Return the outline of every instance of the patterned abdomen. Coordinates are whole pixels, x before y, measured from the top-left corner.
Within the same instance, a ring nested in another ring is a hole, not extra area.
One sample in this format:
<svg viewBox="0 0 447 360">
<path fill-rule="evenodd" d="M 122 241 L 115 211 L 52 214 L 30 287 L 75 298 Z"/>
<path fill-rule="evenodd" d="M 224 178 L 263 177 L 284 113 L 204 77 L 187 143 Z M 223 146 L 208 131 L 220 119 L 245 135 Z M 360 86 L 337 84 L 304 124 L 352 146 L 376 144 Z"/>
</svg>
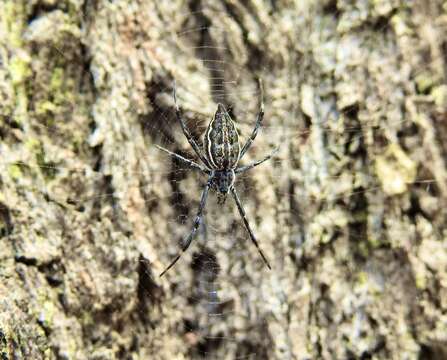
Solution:
<svg viewBox="0 0 447 360">
<path fill-rule="evenodd" d="M 206 131 L 205 136 L 204 143 L 208 158 L 212 166 L 216 169 L 232 169 L 236 167 L 239 158 L 240 150 L 237 131 L 234 123 L 222 104 L 218 104 L 216 112 Z"/>
</svg>

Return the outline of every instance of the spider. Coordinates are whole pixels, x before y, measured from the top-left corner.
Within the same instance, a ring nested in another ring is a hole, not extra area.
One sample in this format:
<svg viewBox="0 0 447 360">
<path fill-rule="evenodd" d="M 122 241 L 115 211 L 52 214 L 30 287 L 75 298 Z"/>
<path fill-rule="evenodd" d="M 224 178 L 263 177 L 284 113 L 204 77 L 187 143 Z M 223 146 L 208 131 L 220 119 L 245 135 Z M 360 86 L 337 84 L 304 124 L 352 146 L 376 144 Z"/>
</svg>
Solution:
<svg viewBox="0 0 447 360">
<path fill-rule="evenodd" d="M 211 187 L 218 193 L 218 203 L 222 204 L 225 200 L 228 193 L 232 194 L 243 222 L 252 242 L 256 247 L 266 266 L 271 269 L 270 264 L 260 248 L 257 240 L 250 226 L 244 209 L 234 186 L 236 174 L 242 173 L 268 160 L 276 153 L 278 149 L 262 159 L 245 166 L 238 166 L 239 162 L 248 150 L 255 139 L 264 117 L 264 106 L 262 81 L 259 82 L 261 97 L 261 102 L 255 126 L 251 135 L 242 148 L 240 148 L 238 132 L 233 121 L 224 106 L 219 103 L 216 111 L 205 132 L 203 150 L 199 146 L 190 133 L 182 117 L 182 113 L 177 102 L 175 81 L 173 88 L 173 93 L 176 116 L 189 143 L 203 164 L 199 164 L 194 161 L 156 145 L 161 150 L 192 168 L 208 175 L 208 180 L 203 189 L 197 214 L 191 231 L 185 240 L 180 253 L 160 275 L 161 278 L 167 271 L 173 267 L 190 245 L 201 224 L 208 194 Z"/>
</svg>

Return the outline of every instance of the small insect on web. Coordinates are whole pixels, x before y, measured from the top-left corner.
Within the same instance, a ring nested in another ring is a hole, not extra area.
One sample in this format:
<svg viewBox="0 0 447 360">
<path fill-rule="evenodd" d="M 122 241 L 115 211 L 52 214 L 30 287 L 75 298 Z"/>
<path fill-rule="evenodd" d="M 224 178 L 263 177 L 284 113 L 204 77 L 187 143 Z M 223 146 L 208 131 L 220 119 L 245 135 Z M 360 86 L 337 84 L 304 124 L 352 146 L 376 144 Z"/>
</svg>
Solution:
<svg viewBox="0 0 447 360">
<path fill-rule="evenodd" d="M 276 153 L 278 149 L 262 159 L 245 166 L 238 167 L 239 162 L 248 150 L 255 139 L 264 117 L 263 87 L 260 79 L 261 103 L 255 126 L 250 137 L 241 149 L 239 142 L 239 135 L 232 119 L 222 104 L 218 104 L 213 118 L 210 122 L 205 133 L 203 149 L 201 149 L 190 133 L 182 117 L 181 111 L 177 102 L 175 81 L 173 92 L 176 115 L 185 136 L 202 163 L 199 164 L 180 155 L 158 146 L 158 148 L 192 168 L 200 171 L 208 175 L 208 180 L 202 192 L 199 208 L 191 231 L 185 240 L 180 253 L 160 275 L 161 278 L 175 264 L 190 245 L 202 221 L 205 206 L 209 190 L 212 188 L 217 191 L 219 203 L 222 204 L 225 200 L 227 193 L 231 192 L 243 221 L 244 225 L 248 232 L 251 240 L 256 247 L 266 266 L 271 269 L 270 265 L 262 251 L 247 219 L 245 211 L 234 186 L 236 174 L 242 173 L 268 160 Z"/>
</svg>

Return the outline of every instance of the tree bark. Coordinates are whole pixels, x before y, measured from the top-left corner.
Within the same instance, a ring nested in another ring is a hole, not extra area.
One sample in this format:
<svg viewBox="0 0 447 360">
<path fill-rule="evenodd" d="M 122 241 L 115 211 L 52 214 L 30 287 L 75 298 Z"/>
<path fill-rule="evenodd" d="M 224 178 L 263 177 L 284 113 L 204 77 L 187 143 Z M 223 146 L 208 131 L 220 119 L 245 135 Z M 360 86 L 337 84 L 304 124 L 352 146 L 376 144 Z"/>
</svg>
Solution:
<svg viewBox="0 0 447 360">
<path fill-rule="evenodd" d="M 3 0 L 0 4 L 0 348 L 1 359 L 181 359 L 193 358 L 314 359 L 443 359 L 447 357 L 447 176 L 445 160 L 447 153 L 447 3 L 442 0 L 207 1 Z M 264 125 L 242 163 L 258 160 L 279 146 L 273 159 L 238 177 L 235 185 L 250 224 L 273 269 L 269 272 L 250 240 L 231 195 L 222 205 L 211 190 L 204 223 L 189 249 L 163 278 L 158 275 L 180 251 L 179 243 L 190 232 L 207 177 L 187 168 L 156 148 L 156 144 L 194 160 L 194 154 L 177 123 L 172 93 L 175 79 L 178 101 L 190 131 L 199 143 L 218 103 L 224 103 L 238 126 L 242 145 L 251 133 L 260 105 L 259 77 L 264 83 L 265 114 Z"/>
</svg>

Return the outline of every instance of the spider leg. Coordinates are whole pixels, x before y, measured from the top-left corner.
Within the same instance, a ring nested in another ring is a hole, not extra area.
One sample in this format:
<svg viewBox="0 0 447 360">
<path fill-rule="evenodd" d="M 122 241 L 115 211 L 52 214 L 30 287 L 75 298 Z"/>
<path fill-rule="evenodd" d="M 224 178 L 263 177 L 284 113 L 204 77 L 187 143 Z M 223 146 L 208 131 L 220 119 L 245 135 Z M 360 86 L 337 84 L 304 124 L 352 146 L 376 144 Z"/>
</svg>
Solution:
<svg viewBox="0 0 447 360">
<path fill-rule="evenodd" d="M 238 173 L 244 172 L 251 169 L 252 168 L 259 165 L 268 160 L 274 155 L 278 152 L 279 149 L 277 148 L 270 154 L 261 160 L 259 160 L 251 164 L 237 168 L 235 171 L 236 175 Z"/>
<path fill-rule="evenodd" d="M 262 123 L 264 116 L 264 109 L 263 88 L 262 81 L 263 80 L 259 79 L 259 84 L 261 96 L 261 100 L 260 109 L 257 118 L 255 126 L 250 137 L 244 145 L 240 153 L 239 160 L 243 157 L 246 152 L 250 147 L 252 143 L 255 139 L 257 135 L 259 129 Z"/>
<path fill-rule="evenodd" d="M 194 222 L 193 227 L 187 238 L 185 240 L 180 253 L 170 264 L 159 276 L 161 277 L 172 267 L 173 267 L 183 254 L 189 247 L 202 221 L 203 213 L 206 203 L 207 196 L 212 183 L 212 177 L 210 177 L 202 193 L 199 207 L 197 215 Z"/>
<path fill-rule="evenodd" d="M 193 168 L 200 170 L 205 173 L 209 174 L 209 170 L 203 167 L 195 162 L 184 157 L 176 153 L 169 151 L 169 150 L 157 145 L 155 145 L 158 149 L 167 153 L 173 157 L 181 161 L 187 165 Z"/>
<path fill-rule="evenodd" d="M 206 167 L 210 168 L 209 162 L 208 161 L 202 153 L 197 143 L 192 136 L 184 121 L 182 117 L 182 113 L 179 106 L 177 102 L 176 91 L 176 85 L 174 80 L 173 93 L 174 100 L 175 106 L 175 110 L 177 119 L 180 123 L 184 134 L 193 149 L 202 162 L 204 163 Z"/>
<path fill-rule="evenodd" d="M 260 248 L 258 243 L 253 232 L 250 227 L 250 226 L 246 217 L 246 214 L 234 187 L 231 187 L 231 192 L 234 198 L 241 216 L 243 220 L 245 226 L 249 234 L 252 241 L 256 247 L 263 260 L 267 267 L 271 270 L 271 267 L 265 256 Z"/>
</svg>

